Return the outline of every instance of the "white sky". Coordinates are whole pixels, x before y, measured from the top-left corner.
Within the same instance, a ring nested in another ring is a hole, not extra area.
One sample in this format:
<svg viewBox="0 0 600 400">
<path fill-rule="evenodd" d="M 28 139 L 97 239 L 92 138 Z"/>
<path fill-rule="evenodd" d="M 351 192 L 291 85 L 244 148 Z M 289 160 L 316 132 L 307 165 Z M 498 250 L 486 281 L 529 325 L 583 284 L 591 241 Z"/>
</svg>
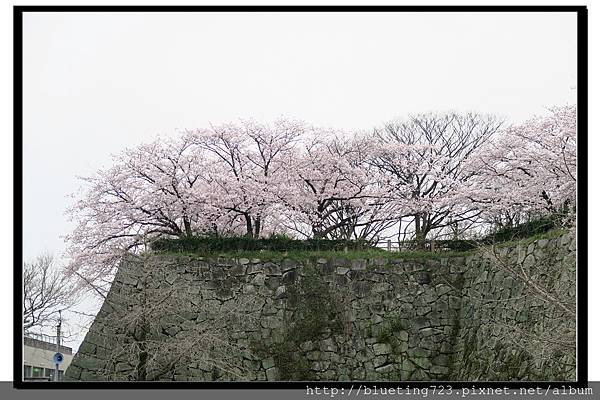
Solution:
<svg viewBox="0 0 600 400">
<path fill-rule="evenodd" d="M 59 254 L 65 249 L 61 237 L 71 229 L 64 213 L 71 194 L 81 185 L 75 176 L 84 176 L 110 164 L 110 154 L 149 140 L 159 134 L 174 135 L 179 128 L 192 128 L 248 117 L 270 120 L 281 115 L 298 118 L 314 124 L 351 129 L 368 129 L 394 118 L 417 112 L 457 110 L 494 113 L 516 122 L 544 112 L 545 107 L 576 102 L 576 15 L 563 13 L 202 13 L 58 13 L 26 14 L 24 18 L 23 247 L 25 261 L 45 250 Z"/>
</svg>

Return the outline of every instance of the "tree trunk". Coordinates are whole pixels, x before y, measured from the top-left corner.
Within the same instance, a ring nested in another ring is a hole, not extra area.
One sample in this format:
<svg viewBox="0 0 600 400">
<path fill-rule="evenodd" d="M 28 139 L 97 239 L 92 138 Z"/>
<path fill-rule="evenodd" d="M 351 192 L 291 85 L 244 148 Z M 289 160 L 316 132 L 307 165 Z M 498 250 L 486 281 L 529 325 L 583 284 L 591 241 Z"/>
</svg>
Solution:
<svg viewBox="0 0 600 400">
<path fill-rule="evenodd" d="M 261 229 L 261 217 L 259 216 L 257 216 L 254 221 L 254 237 L 257 238 L 259 237 Z"/>
<path fill-rule="evenodd" d="M 318 226 L 314 226 L 313 224 L 312 228 L 313 238 L 316 239 L 320 239 L 324 238 L 324 234 Z"/>
<path fill-rule="evenodd" d="M 252 219 L 249 214 L 244 214 L 245 219 L 246 223 L 246 230 L 247 228 L 246 236 L 249 237 L 253 237 L 253 230 Z"/>
<path fill-rule="evenodd" d="M 416 248 L 419 249 L 425 249 L 426 242 L 425 240 L 427 232 L 423 230 L 424 226 L 424 222 L 421 216 L 422 215 L 415 215 L 415 240 Z"/>
<path fill-rule="evenodd" d="M 185 235 L 188 237 L 191 237 L 192 235 L 191 223 L 188 217 L 184 217 L 183 219 L 185 231 Z"/>
</svg>

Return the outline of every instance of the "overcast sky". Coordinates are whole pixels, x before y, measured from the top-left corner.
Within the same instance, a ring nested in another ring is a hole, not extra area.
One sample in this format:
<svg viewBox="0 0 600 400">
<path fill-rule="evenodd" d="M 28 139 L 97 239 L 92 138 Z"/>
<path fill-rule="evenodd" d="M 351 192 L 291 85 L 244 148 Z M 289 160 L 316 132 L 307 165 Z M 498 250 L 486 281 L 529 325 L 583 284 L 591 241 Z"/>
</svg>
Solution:
<svg viewBox="0 0 600 400">
<path fill-rule="evenodd" d="M 44 250 L 60 254 L 64 249 L 62 237 L 71 227 L 64 212 L 70 200 L 66 197 L 80 186 L 78 178 L 110 165 L 110 155 L 162 135 L 175 135 L 178 129 L 199 127 L 249 117 L 267 121 L 282 115 L 301 119 L 318 125 L 352 129 L 369 129 L 391 119 L 422 111 L 474 111 L 497 114 L 517 123 L 543 111 L 549 106 L 576 102 L 576 14 L 559 13 L 125 13 L 26 13 L 24 17 L 24 80 L 23 229 L 24 259 L 30 259 Z"/>
<path fill-rule="evenodd" d="M 102 166 L 110 166 L 110 154 L 162 135 L 176 135 L 177 129 L 199 127 L 244 117 L 270 120 L 281 115 L 299 118 L 315 124 L 351 129 L 368 129 L 390 119 L 416 112 L 453 110 L 495 113 L 517 122 L 544 111 L 545 107 L 575 101 L 576 69 L 576 15 L 571 13 L 162 13 L 25 13 L 24 21 L 24 258 L 30 258 L 44 250 L 60 253 L 64 246 L 60 237 L 70 229 L 64 214 L 69 195 L 81 185 L 75 176 L 88 175 Z"/>
</svg>

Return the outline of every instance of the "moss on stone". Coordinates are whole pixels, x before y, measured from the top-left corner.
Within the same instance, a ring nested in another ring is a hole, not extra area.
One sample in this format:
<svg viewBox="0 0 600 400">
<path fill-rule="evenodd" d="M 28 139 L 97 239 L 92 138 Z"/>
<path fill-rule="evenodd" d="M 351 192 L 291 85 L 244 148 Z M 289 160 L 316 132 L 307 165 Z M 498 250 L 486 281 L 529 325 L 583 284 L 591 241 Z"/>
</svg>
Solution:
<svg viewBox="0 0 600 400">
<path fill-rule="evenodd" d="M 306 267 L 303 272 L 303 277 L 297 280 L 286 289 L 288 308 L 292 311 L 288 313 L 289 318 L 284 323 L 283 340 L 268 347 L 255 343 L 251 344 L 260 357 L 272 357 L 279 372 L 279 380 L 316 380 L 315 372 L 311 368 L 311 363 L 301 351 L 301 344 L 310 341 L 319 341 L 324 333 L 331 334 L 341 333 L 343 329 L 343 322 L 340 318 L 343 313 L 339 303 L 333 294 L 327 282 L 323 280 L 316 268 L 312 267 Z"/>
</svg>

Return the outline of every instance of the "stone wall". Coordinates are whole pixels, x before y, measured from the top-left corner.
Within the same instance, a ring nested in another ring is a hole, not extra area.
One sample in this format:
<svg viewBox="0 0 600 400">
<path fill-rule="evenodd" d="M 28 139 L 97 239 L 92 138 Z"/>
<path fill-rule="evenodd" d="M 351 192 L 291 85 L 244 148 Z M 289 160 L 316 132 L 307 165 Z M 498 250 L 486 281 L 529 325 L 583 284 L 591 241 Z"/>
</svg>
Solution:
<svg viewBox="0 0 600 400">
<path fill-rule="evenodd" d="M 461 295 L 462 303 L 460 315 L 461 327 L 456 341 L 453 379 L 470 381 L 479 380 L 498 380 L 563 381 L 576 379 L 575 359 L 576 349 L 576 242 L 574 234 L 570 233 L 557 238 L 541 240 L 525 245 L 502 248 L 467 258 L 464 270 Z"/>
<path fill-rule="evenodd" d="M 402 252 L 393 260 L 347 260 L 343 258 L 272 262 L 255 259 L 210 259 L 188 256 L 148 255 L 124 262 L 116 276 L 109 294 L 66 374 L 69 380 L 192 380 L 196 381 L 293 380 L 387 381 L 410 380 L 574 380 L 574 315 L 570 314 L 575 298 L 575 241 L 571 234 L 557 238 L 541 240 L 526 246 L 487 250 L 467 257 L 437 258 L 428 260 L 403 258 Z"/>
</svg>

